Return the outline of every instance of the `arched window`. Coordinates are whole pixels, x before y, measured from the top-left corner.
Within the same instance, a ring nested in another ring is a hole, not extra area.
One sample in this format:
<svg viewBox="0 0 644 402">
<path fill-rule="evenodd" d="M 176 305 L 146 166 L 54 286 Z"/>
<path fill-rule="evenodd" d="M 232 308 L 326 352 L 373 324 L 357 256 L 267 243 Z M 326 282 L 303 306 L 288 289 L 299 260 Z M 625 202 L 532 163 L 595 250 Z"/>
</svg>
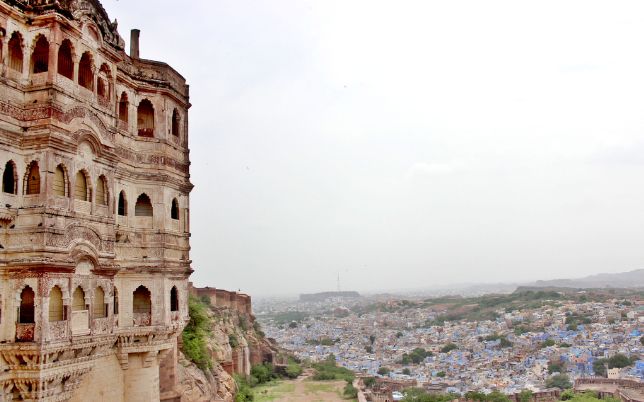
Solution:
<svg viewBox="0 0 644 402">
<path fill-rule="evenodd" d="M 72 56 L 72 47 L 71 42 L 67 39 L 65 39 L 59 48 L 58 53 L 58 65 L 57 69 L 59 74 L 73 81 L 73 76 L 74 68 Z"/>
<path fill-rule="evenodd" d="M 124 92 L 122 92 L 119 102 L 119 120 L 123 121 L 124 122 L 128 122 L 129 112 L 128 110 L 129 106 L 127 94 Z"/>
<path fill-rule="evenodd" d="M 125 192 L 121 191 L 119 194 L 117 211 L 118 215 L 122 216 L 126 216 L 127 214 L 127 209 L 125 196 Z"/>
<path fill-rule="evenodd" d="M 74 290 L 72 298 L 72 311 L 78 311 L 87 310 L 87 306 L 85 300 L 85 293 L 81 286 L 79 286 Z"/>
<path fill-rule="evenodd" d="M 76 175 L 74 198 L 78 200 L 84 201 L 88 201 L 90 198 L 87 183 L 87 179 L 85 174 L 81 170 Z"/>
<path fill-rule="evenodd" d="M 133 314 L 151 314 L 151 293 L 146 287 L 141 285 L 133 293 Z"/>
<path fill-rule="evenodd" d="M 64 320 L 64 316 L 63 295 L 61 290 L 58 286 L 54 286 L 51 290 L 49 296 L 49 321 L 52 322 L 60 321 Z"/>
<path fill-rule="evenodd" d="M 27 286 L 22 290 L 20 297 L 19 318 L 19 323 L 34 323 L 35 313 L 34 308 L 35 298 L 35 294 L 31 287 Z"/>
<path fill-rule="evenodd" d="M 147 99 L 143 99 L 139 104 L 137 109 L 137 113 L 138 135 L 145 137 L 154 137 L 154 109 L 152 103 Z"/>
<path fill-rule="evenodd" d="M 114 288 L 113 301 L 113 314 L 117 315 L 118 313 L 119 315 L 119 308 L 118 291 L 116 287 Z"/>
<path fill-rule="evenodd" d="M 53 189 L 54 195 L 61 196 L 67 196 L 66 171 L 62 165 L 58 165 L 54 172 Z"/>
<path fill-rule="evenodd" d="M 80 60 L 79 67 L 78 84 L 87 89 L 93 90 L 94 81 L 93 72 L 93 66 L 92 57 L 89 52 L 84 52 Z"/>
<path fill-rule="evenodd" d="M 104 63 L 100 68 L 97 80 L 97 95 L 105 99 L 111 99 L 111 73 L 110 69 L 108 65 Z"/>
<path fill-rule="evenodd" d="M 14 162 L 10 160 L 6 163 L 5 168 L 3 174 L 2 191 L 6 193 L 17 194 L 17 184 L 16 167 Z"/>
<path fill-rule="evenodd" d="M 31 60 L 32 66 L 32 73 L 36 74 L 48 71 L 49 55 L 49 43 L 44 35 L 39 35 L 36 42 L 32 56 Z"/>
<path fill-rule="evenodd" d="M 32 161 L 28 167 L 25 179 L 25 185 L 24 187 L 26 195 L 40 194 L 40 180 L 39 167 L 37 162 Z"/>
<path fill-rule="evenodd" d="M 107 316 L 107 304 L 105 304 L 105 294 L 101 286 L 96 288 L 94 298 L 93 312 L 94 318 L 103 318 Z"/>
<path fill-rule="evenodd" d="M 99 205 L 108 205 L 108 199 L 107 182 L 104 176 L 100 175 L 97 182 L 96 193 L 96 203 Z"/>
<path fill-rule="evenodd" d="M 171 219 L 179 220 L 179 209 L 178 202 L 176 198 L 175 197 L 172 201 L 171 206 Z"/>
<path fill-rule="evenodd" d="M 13 32 L 10 39 L 8 43 L 8 66 L 9 68 L 19 72 L 23 72 L 23 43 L 21 34 L 17 32 Z"/>
<path fill-rule="evenodd" d="M 170 293 L 170 302 L 171 306 L 170 310 L 173 311 L 177 311 L 179 310 L 178 291 L 176 287 L 177 286 L 173 286 Z"/>
<path fill-rule="evenodd" d="M 176 108 L 175 110 L 174 108 L 172 115 L 172 120 L 171 129 L 172 135 L 177 136 L 179 136 L 180 128 L 180 118 L 179 113 Z"/>
<path fill-rule="evenodd" d="M 135 216 L 153 216 L 153 208 L 149 197 L 143 192 L 137 199 L 135 206 Z"/>
</svg>

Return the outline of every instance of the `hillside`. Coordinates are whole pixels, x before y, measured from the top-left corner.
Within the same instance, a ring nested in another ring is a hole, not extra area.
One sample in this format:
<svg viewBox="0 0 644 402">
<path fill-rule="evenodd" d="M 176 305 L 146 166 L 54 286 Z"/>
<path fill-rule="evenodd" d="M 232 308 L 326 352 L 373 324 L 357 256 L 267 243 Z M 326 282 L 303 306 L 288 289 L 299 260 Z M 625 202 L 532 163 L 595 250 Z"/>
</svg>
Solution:
<svg viewBox="0 0 644 402">
<path fill-rule="evenodd" d="M 176 373 L 183 402 L 220 401 L 233 402 L 236 389 L 233 374 L 249 375 L 252 365 L 277 359 L 277 349 L 264 335 L 254 317 L 250 312 L 250 300 L 248 296 L 216 289 L 217 296 L 227 295 L 225 304 L 215 297 L 215 289 L 199 289 L 191 288 L 192 295 L 189 302 L 190 312 L 190 321 L 183 334 L 183 340 L 179 354 L 179 365 Z"/>
<path fill-rule="evenodd" d="M 525 286 L 538 287 L 580 288 L 644 288 L 644 268 L 632 271 L 620 273 L 603 273 L 575 279 L 566 279 L 540 280 L 533 283 L 525 284 Z"/>
</svg>

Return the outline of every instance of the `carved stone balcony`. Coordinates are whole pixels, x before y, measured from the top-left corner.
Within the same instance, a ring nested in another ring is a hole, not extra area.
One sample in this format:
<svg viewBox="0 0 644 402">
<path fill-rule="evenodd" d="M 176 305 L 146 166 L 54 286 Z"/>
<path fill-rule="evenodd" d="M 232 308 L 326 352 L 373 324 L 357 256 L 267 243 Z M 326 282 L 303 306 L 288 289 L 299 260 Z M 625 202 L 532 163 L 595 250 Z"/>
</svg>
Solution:
<svg viewBox="0 0 644 402">
<path fill-rule="evenodd" d="M 111 332 L 113 323 L 111 318 L 105 317 L 103 318 L 99 318 L 93 319 L 92 330 L 93 335 L 101 334 L 107 334 Z"/>
<path fill-rule="evenodd" d="M 55 340 L 59 340 L 66 339 L 68 336 L 69 321 L 66 320 L 62 321 L 48 322 L 48 330 L 47 339 L 51 341 Z"/>
<path fill-rule="evenodd" d="M 35 323 L 16 323 L 16 340 L 20 342 L 33 342 L 35 338 Z"/>
<path fill-rule="evenodd" d="M 90 333 L 89 324 L 89 310 L 81 310 L 79 311 L 72 311 L 72 315 L 71 326 L 72 335 L 76 336 L 83 335 L 87 335 Z"/>
<path fill-rule="evenodd" d="M 133 313 L 133 322 L 134 326 L 150 326 L 151 324 L 151 314 L 149 313 Z"/>
</svg>

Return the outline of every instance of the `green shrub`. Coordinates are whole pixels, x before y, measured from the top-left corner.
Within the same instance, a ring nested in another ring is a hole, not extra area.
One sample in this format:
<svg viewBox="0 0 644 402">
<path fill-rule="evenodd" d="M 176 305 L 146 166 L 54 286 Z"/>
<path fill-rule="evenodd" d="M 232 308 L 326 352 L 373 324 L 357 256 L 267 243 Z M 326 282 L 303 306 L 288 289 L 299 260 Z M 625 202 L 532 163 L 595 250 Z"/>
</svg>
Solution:
<svg viewBox="0 0 644 402">
<path fill-rule="evenodd" d="M 229 334 L 229 343 L 231 347 L 233 349 L 239 346 L 239 342 L 235 334 Z"/>
<path fill-rule="evenodd" d="M 207 339 L 211 333 L 211 329 L 212 321 L 208 314 L 206 305 L 200 300 L 191 296 L 188 302 L 190 320 L 186 326 L 182 334 L 183 346 L 183 351 L 186 357 L 197 365 L 200 369 L 204 370 L 212 368 L 212 360 L 207 348 Z"/>
<path fill-rule="evenodd" d="M 287 366 L 285 370 L 286 376 L 292 379 L 296 378 L 303 372 L 302 367 L 298 364 L 294 362 L 290 362 Z"/>
<path fill-rule="evenodd" d="M 347 382 L 347 383 L 344 388 L 343 395 L 347 398 L 357 398 L 358 394 L 358 390 L 355 388 L 351 382 Z"/>
<path fill-rule="evenodd" d="M 243 378 L 236 374 L 235 373 L 234 378 L 237 388 L 237 392 L 235 396 L 235 402 L 249 402 L 254 400 L 254 396 L 250 386 L 247 381 Z"/>
<path fill-rule="evenodd" d="M 277 376 L 274 371 L 273 366 L 269 363 L 262 363 L 264 364 L 259 364 L 252 366 L 250 373 L 252 378 L 253 377 L 257 379 L 257 384 L 262 384 L 268 382 Z"/>
<path fill-rule="evenodd" d="M 558 374 L 552 376 L 546 380 L 546 388 L 556 388 L 565 389 L 572 388 L 572 384 L 569 377 L 565 374 Z"/>
<path fill-rule="evenodd" d="M 345 380 L 348 382 L 352 382 L 354 378 L 354 374 L 351 370 L 341 367 L 336 366 L 335 359 L 334 355 L 330 355 L 325 361 L 319 363 L 313 364 L 313 368 L 316 370 L 316 374 L 313 376 L 313 380 L 317 381 L 338 380 Z"/>
<path fill-rule="evenodd" d="M 239 325 L 242 331 L 246 332 L 247 330 L 248 332 L 248 321 L 246 317 L 244 316 L 240 316 L 239 321 Z"/>
</svg>

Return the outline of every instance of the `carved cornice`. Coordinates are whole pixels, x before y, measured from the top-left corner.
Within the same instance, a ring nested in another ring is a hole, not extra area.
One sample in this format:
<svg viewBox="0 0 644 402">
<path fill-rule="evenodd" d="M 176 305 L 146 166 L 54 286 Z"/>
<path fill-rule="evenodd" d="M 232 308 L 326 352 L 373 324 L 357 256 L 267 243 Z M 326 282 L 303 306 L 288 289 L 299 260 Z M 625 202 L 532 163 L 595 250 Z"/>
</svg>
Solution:
<svg viewBox="0 0 644 402">
<path fill-rule="evenodd" d="M 30 13 L 39 15 L 48 13 L 52 11 L 60 13 L 69 19 L 79 21 L 83 19 L 88 19 L 95 23 L 100 29 L 104 41 L 119 50 L 124 49 L 124 41 L 118 33 L 116 21 L 112 22 L 109 21 L 109 16 L 99 1 L 92 0 L 11 0 L 5 2 L 18 8 L 25 13 Z"/>
</svg>

